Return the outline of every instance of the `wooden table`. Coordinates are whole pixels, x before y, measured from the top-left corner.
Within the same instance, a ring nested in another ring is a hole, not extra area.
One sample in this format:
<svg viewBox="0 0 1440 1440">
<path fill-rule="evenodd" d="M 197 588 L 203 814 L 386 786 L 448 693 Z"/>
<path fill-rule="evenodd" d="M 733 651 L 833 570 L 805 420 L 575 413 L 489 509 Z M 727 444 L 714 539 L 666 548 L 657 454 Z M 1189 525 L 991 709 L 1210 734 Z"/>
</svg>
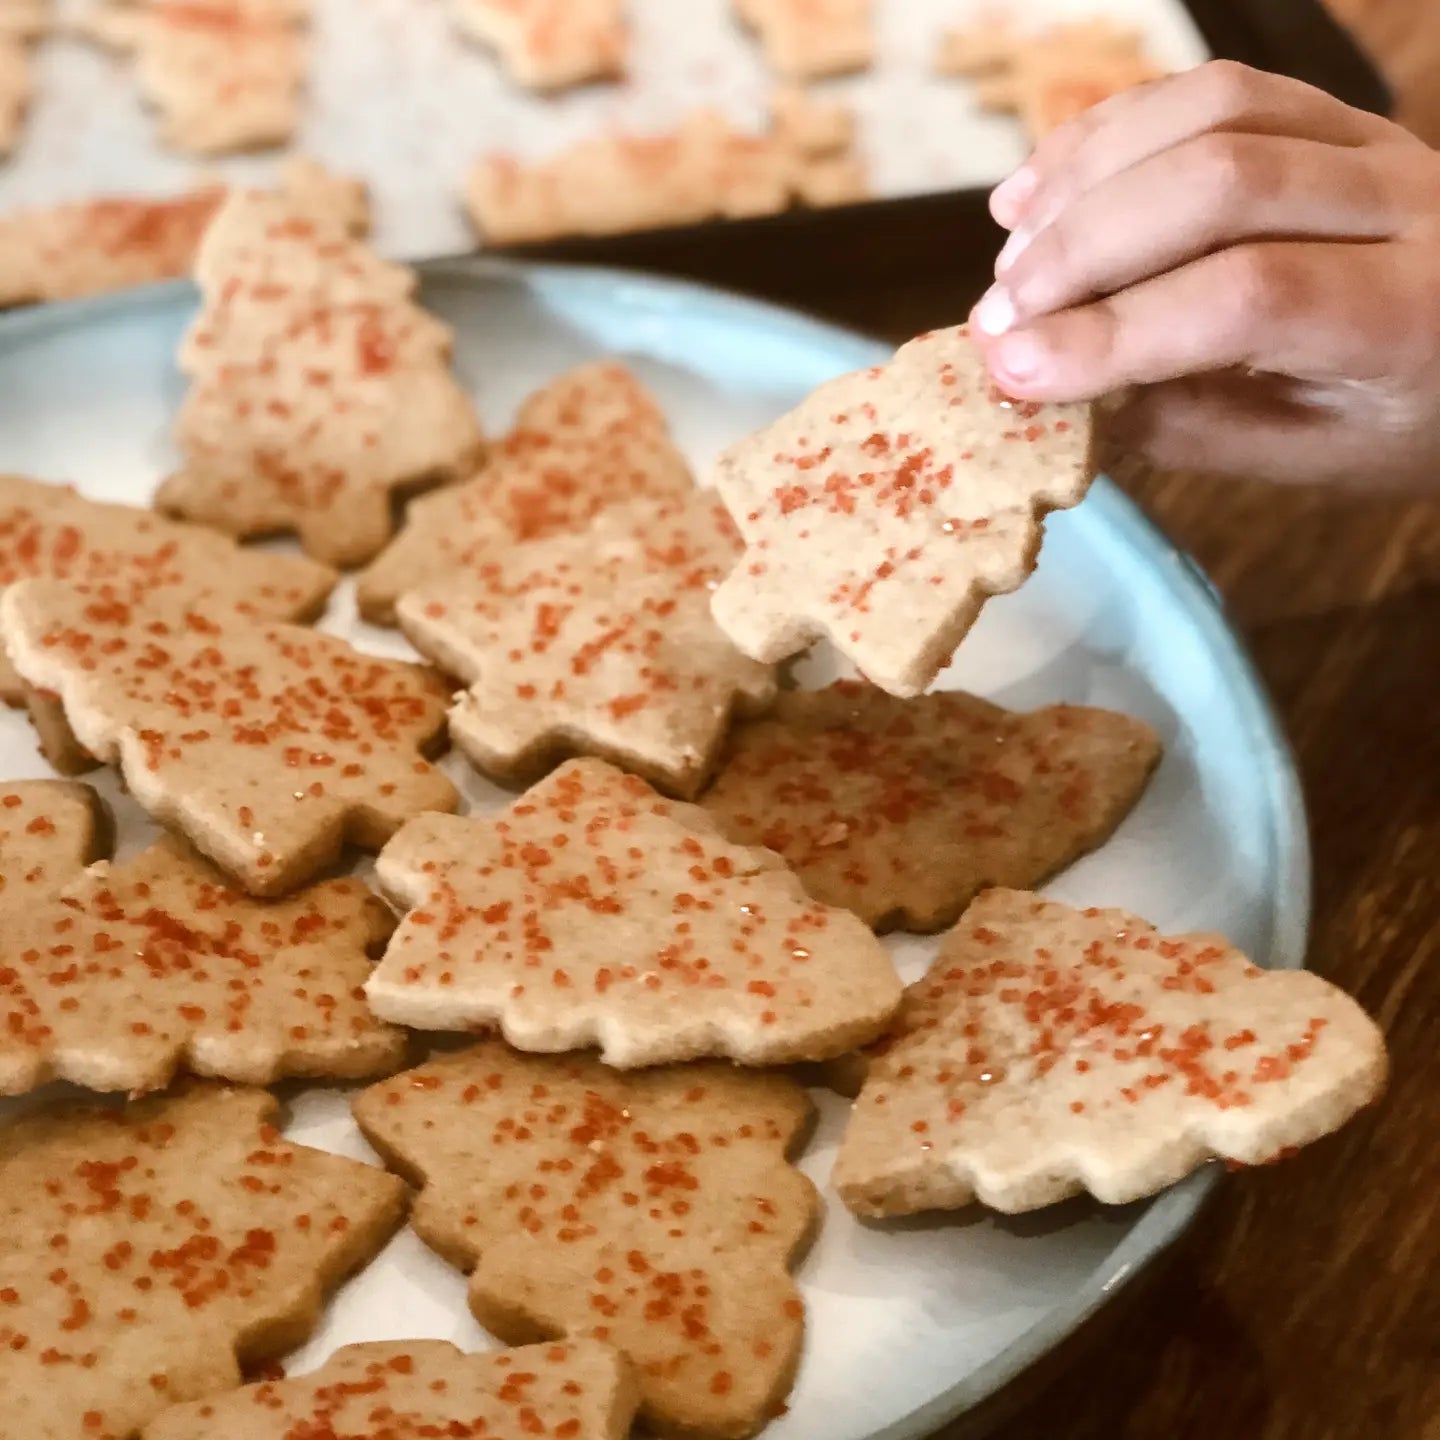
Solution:
<svg viewBox="0 0 1440 1440">
<path fill-rule="evenodd" d="M 1228 1178 L 1192 1233 L 1046 1367 L 942 1440 L 979 1433 L 1011 1440 L 1440 1440 L 1440 503 L 1382 500 L 1122 469 L 1118 478 L 1215 580 L 1272 693 L 1299 759 L 1312 821 L 1315 874 L 1312 967 L 1357 996 L 1388 1032 L 1394 1078 L 1383 1105 L 1283 1166 Z M 801 216 L 784 244 L 735 231 L 722 239 L 631 237 L 617 257 L 638 268 L 665 268 L 753 290 L 895 340 L 963 317 L 986 283 L 999 232 L 984 239 L 982 210 L 922 205 L 850 221 L 839 242 Z M 1380 43 L 1406 117 L 1440 143 L 1440 0 L 1335 0 L 1345 19 Z M 558 247 L 559 253 L 593 258 L 590 245 Z"/>
</svg>

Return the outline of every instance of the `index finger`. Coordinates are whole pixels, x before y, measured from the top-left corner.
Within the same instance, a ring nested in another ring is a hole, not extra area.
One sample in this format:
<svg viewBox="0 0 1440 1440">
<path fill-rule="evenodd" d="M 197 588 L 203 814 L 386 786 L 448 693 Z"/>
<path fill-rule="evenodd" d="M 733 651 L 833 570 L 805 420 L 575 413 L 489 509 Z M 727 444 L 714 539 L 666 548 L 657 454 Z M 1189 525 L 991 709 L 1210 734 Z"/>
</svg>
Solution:
<svg viewBox="0 0 1440 1440">
<path fill-rule="evenodd" d="M 1346 105 L 1311 85 L 1228 61 L 1215 61 L 1112 96 L 1042 139 L 1025 165 L 993 191 L 990 210 L 1000 225 L 1033 233 L 1073 199 L 1107 178 L 1206 131 L 1223 130 L 1315 140 L 1338 146 L 1359 146 L 1408 134 L 1392 122 Z"/>
</svg>

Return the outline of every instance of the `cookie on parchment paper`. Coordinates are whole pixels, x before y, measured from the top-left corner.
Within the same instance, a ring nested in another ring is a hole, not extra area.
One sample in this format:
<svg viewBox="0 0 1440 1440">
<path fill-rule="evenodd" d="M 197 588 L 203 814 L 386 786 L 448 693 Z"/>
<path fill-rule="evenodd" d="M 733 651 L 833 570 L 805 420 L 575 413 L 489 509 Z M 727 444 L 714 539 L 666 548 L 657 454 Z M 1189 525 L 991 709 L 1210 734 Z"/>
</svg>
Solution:
<svg viewBox="0 0 1440 1440">
<path fill-rule="evenodd" d="M 770 714 L 743 723 L 731 732 L 714 783 L 700 801 L 736 843 L 765 846 L 779 853 L 817 900 L 850 910 L 876 928 L 933 931 L 949 926 L 979 890 L 995 884 L 1030 889 L 1105 841 L 1135 805 L 1161 755 L 1160 740 L 1145 723 L 1107 710 L 1060 704 L 1021 715 L 962 692 L 940 692 L 902 701 L 860 682 L 840 682 L 820 691 L 782 692 Z"/>
<path fill-rule="evenodd" d="M 1113 94 L 1160 77 L 1166 72 L 1147 56 L 1141 31 L 1100 18 L 1054 26 L 1028 33 L 998 15 L 946 32 L 935 61 L 937 73 L 971 77 L 978 81 L 977 97 L 983 109 L 1019 114 L 1031 139 L 1036 140 Z"/>
<path fill-rule="evenodd" d="M 792 1383 L 803 1334 L 804 1305 L 789 1273 L 820 1220 L 815 1188 L 785 1159 L 809 1119 L 805 1093 L 787 1077 L 704 1063 L 622 1075 L 583 1057 L 525 1057 L 492 1040 L 365 1090 L 353 1105 L 358 1124 L 386 1160 L 422 1187 L 412 1215 L 416 1233 L 449 1262 L 470 1273 L 469 1304 L 482 1325 L 511 1344 L 562 1336 L 605 1340 L 627 1352 L 638 1369 L 642 1419 L 661 1433 L 703 1438 L 751 1435 L 778 1410 Z"/>
<path fill-rule="evenodd" d="M 24 39 L 0 29 L 0 161 L 4 160 L 14 149 L 20 138 L 33 96 L 34 86 L 30 48 Z"/>
<path fill-rule="evenodd" d="M 589 137 L 545 160 L 525 161 L 505 152 L 485 155 L 473 167 L 466 188 L 467 209 L 477 231 L 489 244 L 522 244 L 568 235 L 607 235 L 670 226 L 694 225 L 711 219 L 752 217 L 783 211 L 794 197 L 794 158 L 791 148 L 774 134 L 756 135 L 735 128 L 720 111 L 700 108 L 668 131 L 653 133 L 618 132 Z"/>
<path fill-rule="evenodd" d="M 96 1090 L 138 1093 L 163 1088 L 179 1069 L 243 1083 L 267 1085 L 293 1075 L 363 1079 L 393 1070 L 405 1059 L 404 1034 L 375 1019 L 361 990 L 394 923 L 386 907 L 356 879 L 329 880 L 285 901 L 257 901 L 236 890 L 182 842 L 169 836 L 125 864 L 95 866 L 46 900 L 9 913 L 0 940 L 0 1094 L 23 1094 L 54 1078 Z"/>
<path fill-rule="evenodd" d="M 177 1093 L 132 1104 L 123 1110 L 58 1106 L 0 1126 L 0 1392 L 5 1402 L 0 1434 L 15 1439 L 129 1440 L 169 1406 L 239 1386 L 242 1367 L 281 1355 L 309 1337 L 328 1293 L 373 1257 L 401 1222 L 406 1202 L 403 1183 L 376 1167 L 289 1144 L 273 1129 L 278 1103 L 263 1091 L 196 1084 Z"/>
<path fill-rule="evenodd" d="M 248 0 L 105 0 L 77 26 L 86 37 L 130 57 L 142 99 L 157 112 L 160 139 L 168 147 L 192 154 L 211 155 L 273 147 L 290 141 L 298 127 L 311 43 L 305 28 L 309 5 Z"/>
<path fill-rule="evenodd" d="M 615 1348 L 596 1341 L 526 1346 L 498 1353 L 466 1354 L 442 1340 L 357 1343 L 338 1350 L 320 1369 L 297 1379 L 268 1380 L 213 1399 L 173 1407 L 144 1429 L 141 1440 L 289 1440 L 356 1440 L 363 1436 L 395 1440 L 449 1437 L 453 1440 L 505 1440 L 533 1436 L 562 1440 L 627 1440 L 639 1397 L 630 1364 Z"/>
<path fill-rule="evenodd" d="M 733 0 L 735 11 L 743 23 L 757 33 L 768 65 L 777 73 L 796 80 L 866 70 L 874 61 L 873 0 Z"/>
<path fill-rule="evenodd" d="M 0 307 L 92 295 L 188 275 L 204 233 L 228 193 L 222 185 L 207 185 L 167 198 L 120 195 L 20 211 L 0 220 Z M 369 202 L 364 182 L 333 174 L 311 159 L 295 158 L 282 167 L 280 189 L 298 206 L 323 217 L 336 217 L 352 234 L 363 235 L 369 227 Z"/>
<path fill-rule="evenodd" d="M 86 785 L 61 779 L 0 782 L 0 914 L 8 915 L 5 925 L 16 924 L 53 896 L 108 848 L 110 820 L 98 795 Z"/>
<path fill-rule="evenodd" d="M 624 72 L 628 46 L 623 0 L 455 0 L 456 21 L 462 31 L 484 44 L 495 47 L 511 77 L 524 86 L 545 92 L 596 80 L 619 78 Z"/>
<path fill-rule="evenodd" d="M 723 453 L 713 479 L 746 542 L 745 555 L 714 595 L 714 617 L 742 651 L 763 661 L 778 662 L 826 635 L 871 681 L 898 697 L 919 695 L 948 661 L 989 596 L 1016 589 L 1035 567 L 1046 512 L 1080 503 L 1094 475 L 1092 407 L 1009 400 L 993 387 L 982 356 L 963 326 L 925 334 L 903 346 L 889 363 L 827 382 L 787 415 Z"/>
<path fill-rule="evenodd" d="M 732 712 L 753 713 L 769 703 L 776 687 L 773 668 L 743 656 L 721 632 L 709 613 L 710 591 L 739 553 L 733 530 L 719 501 L 701 491 L 679 504 L 643 503 L 611 507 L 597 515 L 588 529 L 511 546 L 470 573 L 451 573 L 402 596 L 397 607 L 401 628 L 421 652 L 470 686 L 450 711 L 450 735 L 482 771 L 501 779 L 530 779 L 569 754 L 594 754 L 613 760 L 683 798 L 693 794 L 707 774 Z"/>
<path fill-rule="evenodd" d="M 422 756 L 443 729 L 447 688 L 424 666 L 368 656 L 334 637 L 296 627 L 227 616 L 171 593 L 141 595 L 50 580 L 26 580 L 0 596 L 0 635 L 17 669 L 30 684 L 56 693 L 78 741 L 96 757 L 118 766 L 134 798 L 157 819 L 180 831 L 253 894 L 269 896 L 293 890 L 337 859 L 344 841 L 376 850 L 413 814 L 456 807 L 455 787 Z"/>
<path fill-rule="evenodd" d="M 414 303 L 415 272 L 380 259 L 334 218 L 304 212 L 284 197 L 255 191 L 231 194 L 204 237 L 194 268 L 204 307 L 181 347 L 180 366 L 193 381 L 174 426 L 183 466 L 162 484 L 155 500 L 160 509 L 241 536 L 294 530 L 309 553 L 338 566 L 371 559 L 392 535 L 394 501 L 417 490 L 467 477 L 479 459 L 483 439 L 472 402 L 451 372 L 451 330 Z"/>
<path fill-rule="evenodd" d="M 879 1036 L 900 1002 L 901 988 L 886 950 L 855 917 L 812 901 L 772 852 L 728 843 L 699 808 L 665 800 L 642 781 L 598 760 L 571 761 L 518 799 L 502 815 L 471 820 L 430 814 L 409 822 L 381 853 L 376 872 L 386 893 L 409 911 L 366 987 L 371 1006 L 381 1016 L 430 1031 L 500 1026 L 513 1045 L 551 1053 L 597 1045 L 606 1063 L 628 1068 L 715 1055 L 754 1065 L 831 1058 Z"/>
<path fill-rule="evenodd" d="M 1167 936 L 1122 910 L 1074 910 L 1023 892 L 995 889 L 980 895 L 947 938 L 929 974 L 910 990 L 893 1034 L 872 1058 L 836 1161 L 832 1182 L 846 1205 L 861 1216 L 891 1216 L 980 1202 L 1007 1213 L 1036 1209 L 1086 1189 L 1105 1203 L 1123 1203 L 1154 1193 L 1214 1157 L 1250 1165 L 1277 1158 L 1336 1129 L 1381 1092 L 1387 1070 L 1380 1030 L 1349 997 L 1308 971 L 1260 971 L 1219 935 Z"/>
<path fill-rule="evenodd" d="M 492 447 L 486 465 L 475 479 L 416 499 L 407 508 L 404 529 L 358 578 L 357 599 L 361 615 L 375 623 L 394 624 L 397 598 L 450 570 L 474 571 L 487 559 L 503 554 L 517 542 L 580 530 L 602 509 L 627 500 L 681 498 L 694 491 L 693 476 L 656 401 L 633 373 L 616 360 L 579 365 L 536 392 L 521 406 L 512 430 Z"/>
</svg>

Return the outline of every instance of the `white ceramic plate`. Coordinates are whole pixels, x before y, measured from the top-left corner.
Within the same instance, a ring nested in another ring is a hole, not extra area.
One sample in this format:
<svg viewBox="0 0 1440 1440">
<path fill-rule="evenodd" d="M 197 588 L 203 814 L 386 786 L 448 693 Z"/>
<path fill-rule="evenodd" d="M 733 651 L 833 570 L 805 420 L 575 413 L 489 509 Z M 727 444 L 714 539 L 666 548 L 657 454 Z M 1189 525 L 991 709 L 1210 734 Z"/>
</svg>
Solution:
<svg viewBox="0 0 1440 1440">
<path fill-rule="evenodd" d="M 1105 480 L 1079 509 L 1052 517 L 1037 574 L 1020 593 L 991 602 L 944 681 L 1023 709 L 1058 700 L 1115 706 L 1152 722 L 1166 741 L 1166 757 L 1144 799 L 1106 848 L 1066 871 L 1049 892 L 1072 903 L 1128 906 L 1168 930 L 1222 929 L 1264 965 L 1301 964 L 1309 905 L 1306 831 L 1293 765 L 1254 675 L 1202 578 Z M 798 1273 L 809 1309 L 808 1345 L 789 1413 L 766 1432 L 770 1440 L 912 1440 L 973 1405 L 1048 1350 L 1186 1226 L 1209 1182 L 1202 1174 L 1148 1203 L 1110 1210 L 1078 1202 L 1014 1222 L 974 1212 L 883 1227 L 859 1225 L 832 1198 L 820 1239 Z M 458 330 L 458 363 L 492 431 L 501 429 L 521 396 L 570 365 L 602 354 L 623 355 L 662 397 L 682 443 L 701 472 L 722 444 L 780 413 L 826 377 L 884 358 L 884 346 L 795 315 L 697 287 L 606 272 L 471 262 L 428 267 L 424 300 Z M 0 469 L 78 483 L 91 496 L 144 504 L 170 460 L 166 426 L 183 388 L 170 359 L 195 302 L 186 285 L 0 318 Z M 319 1334 L 289 1364 L 311 1370 L 339 1345 L 364 1339 L 442 1337 L 472 1348 L 493 1344 L 467 1314 L 463 1279 L 406 1232 L 336 1299 Z M 315 1088 L 293 1095 L 291 1137 L 328 1149 L 368 1157 L 341 1092 Z M 0 711 L 0 779 L 47 774 L 22 716 Z M 821 1123 L 801 1163 L 824 1190 L 847 1107 L 835 1096 L 816 1091 Z M 403 639 L 357 622 L 348 583 L 337 596 L 323 625 L 367 648 L 404 655 Z M 116 806 L 122 855 L 146 844 L 154 831 L 105 773 L 96 781 Z M 508 799 L 453 756 L 445 763 L 476 811 Z M 936 942 L 900 936 L 891 945 L 907 980 L 922 973 Z M 825 683 L 838 669 L 823 651 L 802 666 L 802 683 Z"/>
</svg>

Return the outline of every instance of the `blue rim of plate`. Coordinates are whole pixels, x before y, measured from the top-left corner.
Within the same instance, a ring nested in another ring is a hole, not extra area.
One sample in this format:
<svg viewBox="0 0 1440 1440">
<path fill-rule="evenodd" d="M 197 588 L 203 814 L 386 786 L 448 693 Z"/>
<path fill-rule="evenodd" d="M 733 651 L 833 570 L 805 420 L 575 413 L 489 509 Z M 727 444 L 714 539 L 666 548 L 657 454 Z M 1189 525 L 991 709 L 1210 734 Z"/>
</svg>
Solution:
<svg viewBox="0 0 1440 1440">
<path fill-rule="evenodd" d="M 1250 655 L 1225 616 L 1218 593 L 1193 559 L 1178 548 L 1111 479 L 1101 476 L 1084 505 L 1100 513 L 1115 542 L 1161 576 L 1217 662 L 1247 726 L 1273 824 L 1270 844 L 1277 884 L 1270 951 L 1257 959 L 1269 968 L 1300 968 L 1304 964 L 1311 909 L 1311 867 L 1307 819 L 1294 757 Z M 426 284 L 524 283 L 543 300 L 550 297 L 571 317 L 628 308 L 678 329 L 712 326 L 734 331 L 738 322 L 765 345 L 783 345 L 806 357 L 816 382 L 888 358 L 891 345 L 789 309 L 704 284 L 594 266 L 516 262 L 474 257 L 424 262 L 418 267 Z M 872 1436 L 869 1440 L 919 1440 L 991 1399 L 1072 1334 L 1185 1233 L 1218 1183 L 1220 1171 L 1213 1163 L 1155 1198 L 1125 1237 L 1089 1279 L 997 1355 L 959 1382 Z M 0 345 L 54 330 L 100 323 L 114 313 L 173 302 L 187 282 L 174 282 L 111 296 L 35 307 L 0 316 Z M 656 346 L 653 354 L 684 364 L 686 346 Z"/>
</svg>

